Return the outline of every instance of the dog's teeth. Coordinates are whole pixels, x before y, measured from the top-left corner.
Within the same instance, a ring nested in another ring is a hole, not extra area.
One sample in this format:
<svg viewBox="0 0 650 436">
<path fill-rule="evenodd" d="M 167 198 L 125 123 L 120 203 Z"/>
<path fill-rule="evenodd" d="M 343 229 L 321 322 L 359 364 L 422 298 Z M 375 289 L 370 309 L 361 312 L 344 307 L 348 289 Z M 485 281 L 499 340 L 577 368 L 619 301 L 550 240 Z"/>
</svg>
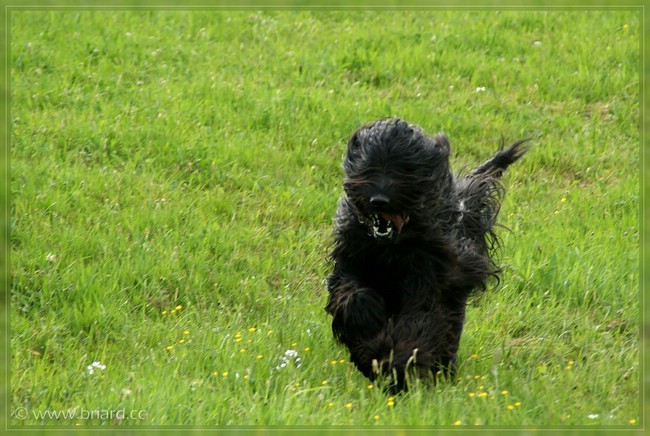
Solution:
<svg viewBox="0 0 650 436">
<path fill-rule="evenodd" d="M 370 217 L 372 220 L 372 230 L 375 237 L 379 237 L 383 238 L 387 237 L 391 237 L 394 232 L 394 223 L 391 221 L 384 218 L 378 214 L 374 214 Z"/>
<path fill-rule="evenodd" d="M 382 237 L 388 236 L 392 234 L 393 230 L 391 227 L 387 227 L 386 231 L 385 232 L 381 232 L 379 227 L 377 226 L 373 226 L 373 230 L 375 234 L 376 235 Z"/>
</svg>

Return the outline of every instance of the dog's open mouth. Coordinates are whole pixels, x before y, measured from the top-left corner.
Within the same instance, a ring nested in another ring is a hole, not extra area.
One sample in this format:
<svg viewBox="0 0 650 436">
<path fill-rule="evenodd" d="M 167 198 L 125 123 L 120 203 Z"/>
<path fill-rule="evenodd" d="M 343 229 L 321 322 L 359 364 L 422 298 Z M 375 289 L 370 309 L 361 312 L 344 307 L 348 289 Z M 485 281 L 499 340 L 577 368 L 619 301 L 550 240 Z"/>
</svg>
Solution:
<svg viewBox="0 0 650 436">
<path fill-rule="evenodd" d="M 373 237 L 380 239 L 390 239 L 400 234 L 404 226 L 409 222 L 409 215 L 390 214 L 381 212 L 373 215 L 372 217 L 373 223 L 372 222 Z"/>
</svg>

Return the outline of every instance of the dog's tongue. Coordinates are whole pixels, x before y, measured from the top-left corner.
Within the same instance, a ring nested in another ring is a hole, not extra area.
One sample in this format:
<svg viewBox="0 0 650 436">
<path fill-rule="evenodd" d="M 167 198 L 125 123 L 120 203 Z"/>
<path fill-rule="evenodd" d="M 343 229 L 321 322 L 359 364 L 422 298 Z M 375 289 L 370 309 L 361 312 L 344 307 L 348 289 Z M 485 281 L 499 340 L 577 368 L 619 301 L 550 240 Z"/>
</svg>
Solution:
<svg viewBox="0 0 650 436">
<path fill-rule="evenodd" d="M 388 221 L 392 222 L 396 229 L 398 234 L 402 232 L 401 231 L 403 227 L 407 222 L 408 224 L 408 216 L 405 218 L 399 215 L 395 215 L 386 213 L 381 213 L 381 216 L 387 221 Z"/>
</svg>

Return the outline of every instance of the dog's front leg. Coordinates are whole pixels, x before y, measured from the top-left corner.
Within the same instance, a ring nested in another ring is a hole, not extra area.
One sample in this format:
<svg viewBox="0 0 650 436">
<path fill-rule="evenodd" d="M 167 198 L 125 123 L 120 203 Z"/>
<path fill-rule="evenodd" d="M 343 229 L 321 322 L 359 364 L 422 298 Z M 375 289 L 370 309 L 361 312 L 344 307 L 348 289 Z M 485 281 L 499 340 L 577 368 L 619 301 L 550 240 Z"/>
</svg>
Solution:
<svg viewBox="0 0 650 436">
<path fill-rule="evenodd" d="M 406 388 L 406 373 L 409 372 L 419 377 L 435 379 L 438 373 L 454 375 L 456 356 L 464 318 L 464 308 L 453 308 L 437 305 L 427 310 L 420 309 L 403 311 L 397 315 L 387 330 L 385 342 L 393 344 L 389 353 L 383 356 L 380 362 L 381 373 L 390 377 L 390 390 L 395 392 Z"/>
<path fill-rule="evenodd" d="M 333 317 L 332 324 L 332 330 L 336 339 L 348 347 L 351 353 L 351 360 L 364 374 L 371 370 L 371 362 L 367 359 L 367 355 L 373 355 L 374 350 L 368 349 L 370 341 L 386 328 L 388 321 L 388 316 L 384 299 L 378 292 L 371 288 L 362 284 L 355 277 L 338 274 L 333 274 L 328 279 L 329 298 L 325 309 Z"/>
<path fill-rule="evenodd" d="M 360 342 L 364 342 L 375 336 L 384 328 L 388 319 L 384 298 L 377 292 L 371 288 L 363 285 L 353 277 L 334 274 L 328 278 L 329 299 L 325 309 L 333 318 L 332 327 L 335 337 L 349 347 L 355 346 Z"/>
</svg>

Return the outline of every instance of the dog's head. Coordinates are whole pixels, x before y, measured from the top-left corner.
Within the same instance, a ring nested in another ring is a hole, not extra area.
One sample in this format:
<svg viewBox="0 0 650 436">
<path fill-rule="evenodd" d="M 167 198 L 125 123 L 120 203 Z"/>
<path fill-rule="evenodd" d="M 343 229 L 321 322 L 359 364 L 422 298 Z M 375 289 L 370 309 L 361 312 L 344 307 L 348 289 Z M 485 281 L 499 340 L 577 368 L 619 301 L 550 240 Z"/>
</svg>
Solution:
<svg viewBox="0 0 650 436">
<path fill-rule="evenodd" d="M 437 201 L 452 182 L 448 159 L 450 152 L 449 140 L 443 133 L 430 138 L 417 126 L 398 119 L 383 119 L 362 127 L 354 133 L 349 142 L 343 166 L 345 173 L 344 187 L 348 201 L 353 208 L 360 222 L 366 225 L 371 236 L 380 241 L 393 242 L 402 237 L 415 222 L 424 220 L 427 214 L 432 214 Z"/>
</svg>

